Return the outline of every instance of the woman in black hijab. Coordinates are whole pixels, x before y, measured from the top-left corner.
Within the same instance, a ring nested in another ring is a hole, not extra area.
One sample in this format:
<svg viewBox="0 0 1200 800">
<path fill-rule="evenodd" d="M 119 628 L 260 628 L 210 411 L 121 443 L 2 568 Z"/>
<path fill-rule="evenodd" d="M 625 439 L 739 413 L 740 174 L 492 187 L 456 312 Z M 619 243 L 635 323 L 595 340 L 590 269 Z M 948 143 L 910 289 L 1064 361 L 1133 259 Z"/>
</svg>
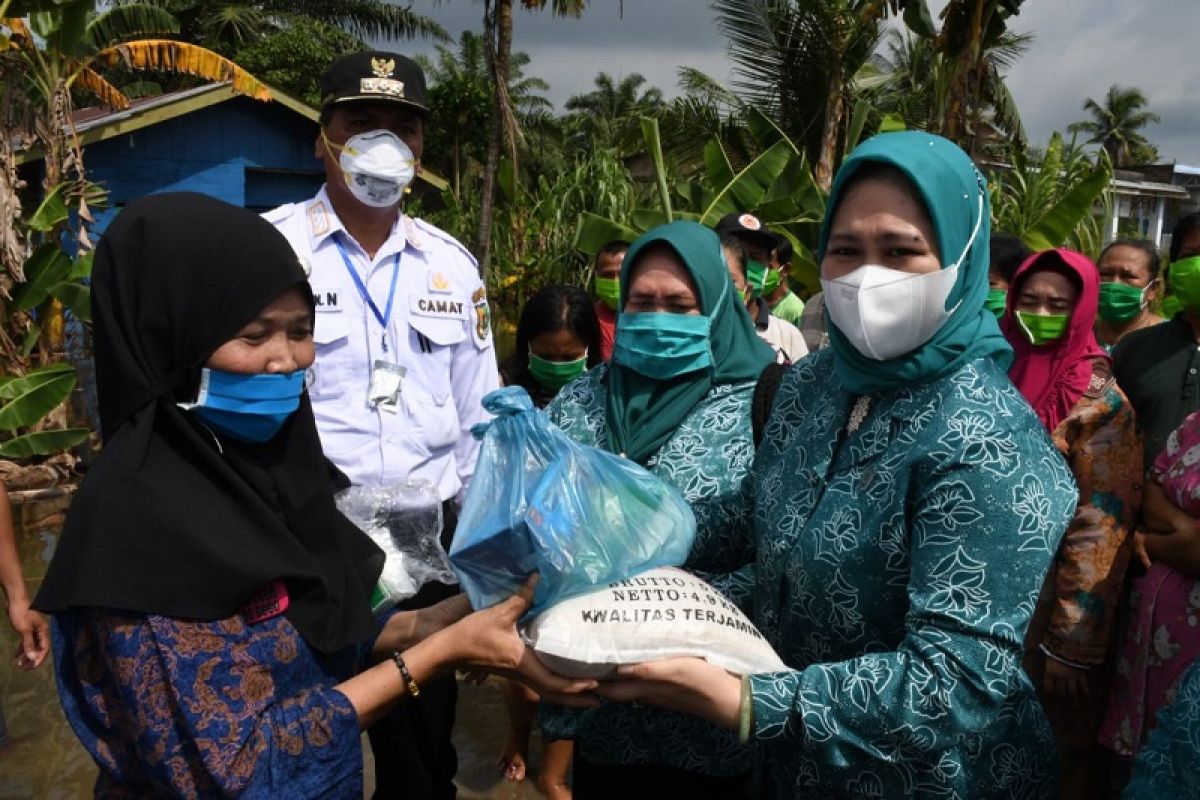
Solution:
<svg viewBox="0 0 1200 800">
<path fill-rule="evenodd" d="M 552 677 L 526 650 L 514 627 L 529 601 L 521 596 L 475 615 L 460 596 L 427 610 L 394 614 L 383 627 L 370 612 L 369 597 L 382 568 L 384 554 L 336 509 L 332 493 L 346 481 L 324 458 L 304 386 L 304 371 L 314 360 L 312 298 L 305 271 L 285 239 L 256 215 L 201 195 L 156 195 L 131 204 L 114 220 L 97 248 L 92 293 L 103 451 L 81 486 L 35 606 L 52 614 L 58 686 L 68 721 L 100 767 L 96 795 L 362 796 L 360 730 L 423 682 L 457 665 L 475 664 L 516 672 L 552 691 L 579 691 L 590 687 Z"/>
</svg>

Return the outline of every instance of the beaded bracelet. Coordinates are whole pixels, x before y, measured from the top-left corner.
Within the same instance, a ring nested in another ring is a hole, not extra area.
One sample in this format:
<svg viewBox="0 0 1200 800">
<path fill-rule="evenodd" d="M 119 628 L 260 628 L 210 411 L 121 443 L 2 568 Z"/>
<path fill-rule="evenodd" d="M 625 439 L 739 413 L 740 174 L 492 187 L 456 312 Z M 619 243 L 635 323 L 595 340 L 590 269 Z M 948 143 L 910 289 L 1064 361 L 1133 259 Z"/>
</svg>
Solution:
<svg viewBox="0 0 1200 800">
<path fill-rule="evenodd" d="M 394 651 L 391 657 L 399 670 L 408 693 L 414 698 L 420 696 L 420 689 L 410 672 L 400 652 Z"/>
<path fill-rule="evenodd" d="M 754 712 L 752 692 L 750 677 L 746 675 L 741 678 L 741 686 L 739 712 L 739 740 L 741 744 L 749 743 L 754 725 Z"/>
</svg>

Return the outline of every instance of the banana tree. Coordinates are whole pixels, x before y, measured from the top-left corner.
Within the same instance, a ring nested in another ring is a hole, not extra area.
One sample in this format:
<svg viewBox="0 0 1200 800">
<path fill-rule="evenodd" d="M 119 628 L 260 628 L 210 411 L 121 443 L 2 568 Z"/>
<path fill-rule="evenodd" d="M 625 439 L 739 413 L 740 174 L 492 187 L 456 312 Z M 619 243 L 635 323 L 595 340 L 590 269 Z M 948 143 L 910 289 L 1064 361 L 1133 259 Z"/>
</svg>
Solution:
<svg viewBox="0 0 1200 800">
<path fill-rule="evenodd" d="M 1020 152 L 1013 153 L 1011 169 L 994 170 L 990 180 L 995 228 L 1020 237 L 1033 251 L 1065 246 L 1096 256 L 1103 241 L 1103 216 L 1095 213 L 1096 206 L 1107 203 L 1107 190 L 1112 177 L 1112 168 L 1106 154 L 1100 153 L 1094 165 L 1083 151 L 1072 143 L 1065 145 L 1060 134 L 1054 133 L 1039 162 Z"/>
<path fill-rule="evenodd" d="M 91 220 L 88 201 L 96 197 L 95 187 L 86 181 L 82 152 L 71 123 L 73 92 L 93 95 L 103 106 L 128 108 L 131 100 L 103 76 L 103 70 L 118 66 L 135 71 L 165 71 L 230 82 L 233 89 L 261 100 L 271 99 L 268 88 L 234 63 L 200 46 L 165 39 L 143 38 L 146 34 L 170 35 L 178 31 L 178 24 L 166 10 L 149 5 L 129 4 L 96 12 L 94 0 L 8 0 L 0 3 L 0 77 L 5 97 L 4 127 L 26 147 L 43 151 L 42 195 L 46 203 L 57 203 L 75 212 L 72 249 L 84 253 L 92 246 L 86 227 Z M 3 247 L 5 283 L 19 285 L 28 278 L 23 269 L 32 249 L 47 242 L 62 243 L 71 218 L 65 213 L 56 215 L 50 228 L 29 227 L 24 247 Z M 44 363 L 62 347 L 61 328 L 62 297 L 53 294 L 43 319 L 40 361 Z M 0 177 L 0 194 L 19 209 L 15 172 L 6 170 Z M 33 264 L 60 264 L 63 260 L 39 258 Z M 9 334 L 8 344 L 22 337 Z M 14 227 L 21 228 L 18 209 Z"/>
<path fill-rule="evenodd" d="M 646 148 L 655 166 L 655 182 L 647 204 L 633 209 L 622 219 L 607 218 L 589 213 L 581 214 L 576 227 L 575 248 L 593 256 L 604 243 L 617 238 L 631 241 L 649 228 L 675 220 L 691 220 L 713 227 L 727 213 L 746 212 L 758 216 L 773 232 L 783 235 L 792 243 L 795 254 L 791 279 L 809 291 L 818 285 L 817 267 L 813 253 L 826 198 L 814 180 L 806 158 L 793 141 L 762 112 L 752 108 L 746 113 L 746 123 L 761 151 L 741 168 L 735 166 L 718 137 L 711 138 L 703 149 L 704 168 L 689 179 L 679 178 L 663 155 L 657 121 L 648 117 L 642 120 Z"/>
</svg>

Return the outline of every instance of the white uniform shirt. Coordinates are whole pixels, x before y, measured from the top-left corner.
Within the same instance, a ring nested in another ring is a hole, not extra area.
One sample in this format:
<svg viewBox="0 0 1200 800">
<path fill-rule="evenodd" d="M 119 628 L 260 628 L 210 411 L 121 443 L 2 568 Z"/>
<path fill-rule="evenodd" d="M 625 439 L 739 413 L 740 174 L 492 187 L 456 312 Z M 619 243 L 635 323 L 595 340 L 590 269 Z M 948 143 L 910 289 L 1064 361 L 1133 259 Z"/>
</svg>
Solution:
<svg viewBox="0 0 1200 800">
<path fill-rule="evenodd" d="M 323 187 L 316 197 L 304 203 L 284 205 L 263 215 L 281 232 L 311 268 L 310 282 L 316 304 L 316 360 L 309 373 L 308 390 L 325 454 L 358 485 L 381 485 L 422 478 L 436 485 L 443 500 L 455 497 L 469 483 L 480 445 L 470 434 L 471 427 L 490 418 L 481 405 L 481 397 L 500 386 L 490 327 L 490 312 L 474 257 L 452 237 L 429 224 L 402 215 L 373 261 L 344 229 Z M 368 386 L 376 359 L 400 365 L 405 371 L 398 405 L 393 412 L 368 404 Z M 395 257 L 400 254 L 394 301 L 386 332 L 361 294 L 339 253 L 339 241 L 380 312 L 385 313 Z"/>
<path fill-rule="evenodd" d="M 793 363 L 808 355 L 809 350 L 800 330 L 790 323 L 769 313 L 769 307 L 760 299 L 757 304 L 755 323 L 756 330 L 761 339 L 767 342 L 777 353 Z"/>
</svg>

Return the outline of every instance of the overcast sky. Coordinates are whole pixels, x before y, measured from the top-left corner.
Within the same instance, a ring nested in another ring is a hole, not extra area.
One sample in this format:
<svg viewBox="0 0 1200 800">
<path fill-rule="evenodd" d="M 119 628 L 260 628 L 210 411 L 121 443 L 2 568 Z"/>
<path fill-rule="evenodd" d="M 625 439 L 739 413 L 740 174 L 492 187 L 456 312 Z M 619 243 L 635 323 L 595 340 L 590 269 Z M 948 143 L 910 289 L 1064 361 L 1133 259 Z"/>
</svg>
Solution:
<svg viewBox="0 0 1200 800">
<path fill-rule="evenodd" d="M 1089 96 L 1101 101 L 1111 84 L 1140 86 L 1163 121 L 1146 131 L 1165 159 L 1200 166 L 1200 82 L 1195 79 L 1197 41 L 1200 37 L 1200 0 L 1027 0 L 1011 27 L 1037 36 L 1033 46 L 1011 71 L 1007 82 L 1015 96 L 1029 135 L 1035 143 L 1045 142 L 1050 133 L 1084 117 L 1080 104 Z M 725 43 L 706 0 L 625 0 L 622 17 L 617 0 L 593 0 L 580 20 L 555 18 L 549 13 L 516 12 L 513 47 L 531 55 L 528 72 L 544 78 L 551 86 L 550 99 L 560 106 L 571 95 L 588 91 L 599 70 L 620 77 L 637 71 L 670 96 L 677 94 L 677 72 L 680 64 L 698 68 L 727 83 L 731 72 Z M 464 29 L 482 30 L 482 3 L 472 0 L 412 0 L 414 10 L 434 18 L 455 37 Z M 396 44 L 395 49 L 411 52 L 432 52 L 433 45 L 419 41 Z M 935 15 L 945 0 L 931 0 Z"/>
</svg>

